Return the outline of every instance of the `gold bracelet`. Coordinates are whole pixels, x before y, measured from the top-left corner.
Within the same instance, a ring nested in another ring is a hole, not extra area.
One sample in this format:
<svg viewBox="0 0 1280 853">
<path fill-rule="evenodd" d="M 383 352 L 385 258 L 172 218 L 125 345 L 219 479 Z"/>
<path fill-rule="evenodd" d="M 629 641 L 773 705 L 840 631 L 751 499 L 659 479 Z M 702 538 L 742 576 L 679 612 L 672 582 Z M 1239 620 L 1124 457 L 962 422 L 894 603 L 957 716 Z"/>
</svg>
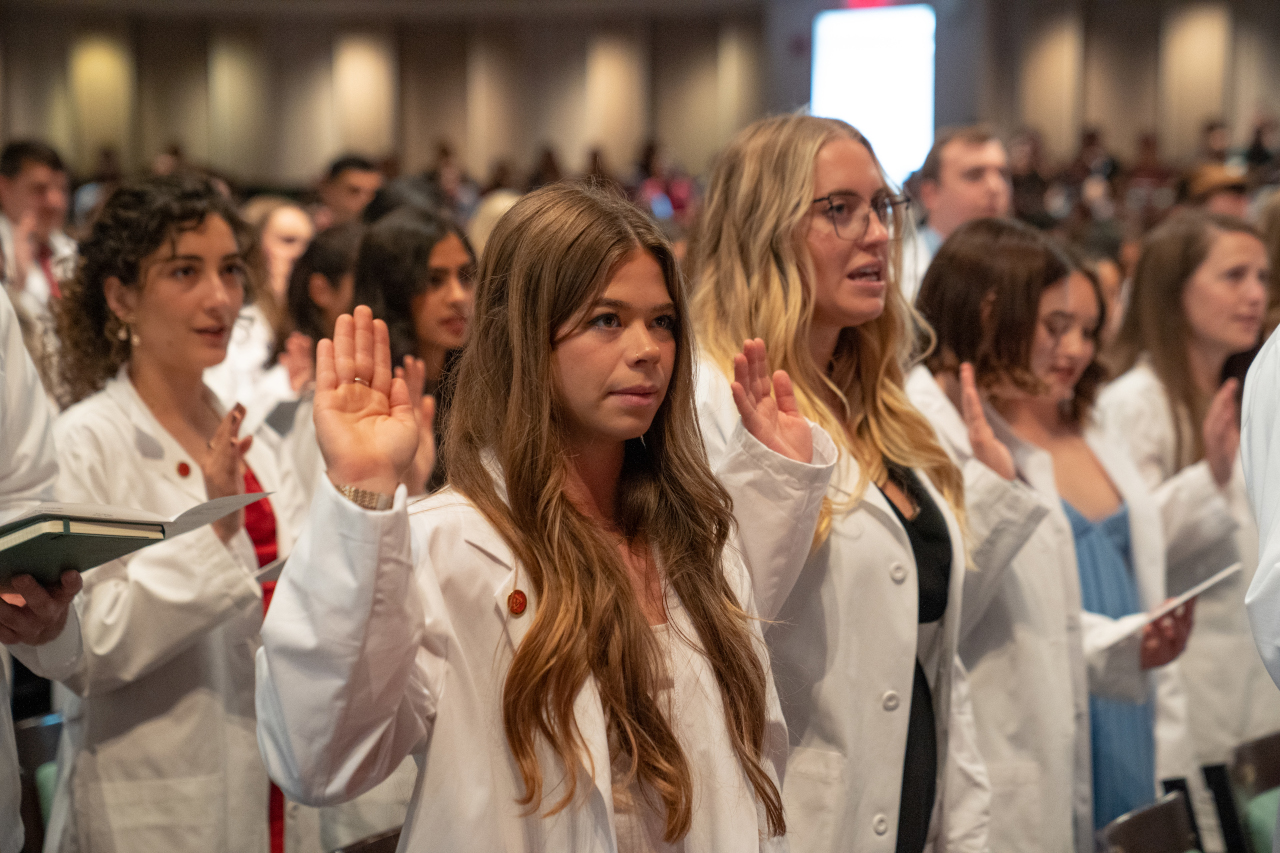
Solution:
<svg viewBox="0 0 1280 853">
<path fill-rule="evenodd" d="M 357 505 L 363 508 L 376 511 L 383 511 L 391 508 L 394 502 L 394 498 L 385 494 L 348 485 L 336 487 L 342 495 Z"/>
</svg>

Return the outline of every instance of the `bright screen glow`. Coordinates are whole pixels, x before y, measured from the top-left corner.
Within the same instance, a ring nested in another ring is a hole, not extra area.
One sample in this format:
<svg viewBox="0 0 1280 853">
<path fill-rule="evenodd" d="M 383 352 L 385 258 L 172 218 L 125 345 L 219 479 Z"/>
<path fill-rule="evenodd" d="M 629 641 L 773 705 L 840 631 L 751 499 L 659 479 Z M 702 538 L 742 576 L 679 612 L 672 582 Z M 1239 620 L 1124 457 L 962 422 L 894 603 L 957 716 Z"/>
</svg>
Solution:
<svg viewBox="0 0 1280 853">
<path fill-rule="evenodd" d="M 844 119 L 862 132 L 870 142 L 890 178 L 900 184 L 922 164 L 934 139 L 935 12 L 926 4 L 880 8 L 830 11 L 819 14 L 814 21 L 812 82 L 810 110 L 814 115 Z"/>
</svg>

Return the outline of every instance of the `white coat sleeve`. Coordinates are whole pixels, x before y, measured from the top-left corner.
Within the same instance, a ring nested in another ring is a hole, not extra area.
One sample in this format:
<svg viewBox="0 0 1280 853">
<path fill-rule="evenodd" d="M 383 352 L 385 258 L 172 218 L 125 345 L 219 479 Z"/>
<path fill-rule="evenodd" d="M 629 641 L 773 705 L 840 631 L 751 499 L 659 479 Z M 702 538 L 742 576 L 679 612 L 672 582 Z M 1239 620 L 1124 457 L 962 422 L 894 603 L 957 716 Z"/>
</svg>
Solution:
<svg viewBox="0 0 1280 853">
<path fill-rule="evenodd" d="M 25 347 L 15 311 L 4 290 L 0 288 L 0 506 L 16 502 L 52 500 L 58 469 L 54 440 L 51 429 L 52 417 L 49 404 L 35 367 Z M 0 522 L 8 515 L 17 514 L 0 509 Z"/>
<path fill-rule="evenodd" d="M 443 677 L 447 640 L 441 627 L 445 614 L 438 584 L 416 582 L 404 487 L 398 490 L 393 508 L 384 512 L 365 511 L 341 496 L 325 476 L 319 483 L 308 522 L 279 581 L 262 632 L 263 647 L 258 651 L 256 704 L 260 750 L 270 775 L 290 799 L 311 806 L 347 801 L 386 779 L 430 734 Z M 428 565 L 421 576 L 434 577 Z"/>
<path fill-rule="evenodd" d="M 979 749 L 967 672 L 958 656 L 953 659 L 952 689 L 945 774 L 946 801 L 943 805 L 943 843 L 933 849 L 950 853 L 987 853 L 992 791 L 987 767 Z"/>
<path fill-rule="evenodd" d="M 965 573 L 959 638 L 961 642 L 980 624 L 987 608 L 1000 590 L 1004 572 L 1048 513 L 1048 509 L 1030 488 L 1021 482 L 1006 480 L 974 457 L 962 464 L 968 533 L 974 570 Z"/>
<path fill-rule="evenodd" d="M 711 468 L 732 498 L 737 526 L 737 543 L 750 574 L 760 616 L 766 621 L 774 619 L 791 591 L 807 560 L 828 486 L 837 460 L 837 450 L 830 436 L 820 427 L 811 423 L 814 455 L 812 464 L 790 460 L 764 446 L 746 430 L 737 411 L 727 379 L 713 365 L 703 362 L 697 368 L 699 423 Z"/>
<path fill-rule="evenodd" d="M 261 590 L 251 570 L 223 543 L 208 525 L 85 572 L 83 590 L 74 600 L 83 639 L 84 655 L 78 670 L 64 682 L 81 697 L 112 691 L 158 668 L 199 640 L 203 635 L 261 597 Z M 63 459 L 56 492 L 61 502 L 114 504 L 109 465 L 121 465 L 120 450 L 103 446 L 91 430 L 60 430 L 58 434 Z"/>
<path fill-rule="evenodd" d="M 1166 587 L 1170 594 L 1177 594 L 1238 559 L 1234 536 L 1238 523 L 1232 514 L 1226 493 L 1217 487 L 1206 461 L 1202 460 L 1175 472 L 1171 471 L 1173 423 L 1167 400 L 1157 387 L 1142 393 L 1116 393 L 1104 395 L 1098 406 L 1108 436 L 1128 452 L 1159 507 L 1165 539 L 1167 560 Z"/>
<path fill-rule="evenodd" d="M 1263 347 L 1250 369 L 1245 383 L 1242 422 L 1241 450 L 1249 499 L 1257 520 L 1260 540 L 1259 565 L 1246 595 L 1246 606 L 1256 646 L 1273 681 L 1280 685 L 1280 348 L 1280 336 L 1273 335 Z"/>
</svg>

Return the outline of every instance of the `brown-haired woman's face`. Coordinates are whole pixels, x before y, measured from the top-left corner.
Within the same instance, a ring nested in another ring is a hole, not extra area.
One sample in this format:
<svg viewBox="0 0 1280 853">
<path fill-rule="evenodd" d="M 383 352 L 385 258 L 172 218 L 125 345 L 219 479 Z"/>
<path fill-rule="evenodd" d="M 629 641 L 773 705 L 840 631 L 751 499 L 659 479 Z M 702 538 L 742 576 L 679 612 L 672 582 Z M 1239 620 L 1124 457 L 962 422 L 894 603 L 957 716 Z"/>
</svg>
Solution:
<svg viewBox="0 0 1280 853">
<path fill-rule="evenodd" d="M 1213 239 L 1208 254 L 1187 281 L 1182 293 L 1182 304 L 1193 343 L 1223 357 L 1248 350 L 1257 344 L 1264 317 L 1267 299 L 1268 259 L 1264 244 L 1250 233 L 1219 231 Z"/>
<path fill-rule="evenodd" d="M 458 235 L 450 233 L 435 244 L 428 259 L 428 279 L 424 291 L 413 298 L 411 302 L 415 336 L 420 347 L 427 346 L 440 350 L 456 349 L 464 345 L 469 334 L 475 299 L 475 263 Z"/>
<path fill-rule="evenodd" d="M 314 234 L 314 226 L 304 211 L 292 205 L 285 205 L 272 212 L 264 225 L 261 238 L 263 251 L 266 257 L 272 283 L 277 289 L 276 297 L 283 300 L 294 263 L 306 249 Z"/>
<path fill-rule="evenodd" d="M 1077 271 L 1043 291 L 1040 301 L 1030 357 L 1030 370 L 1047 388 L 1043 396 L 1055 402 L 1065 402 L 1073 399 L 1076 385 L 1096 354 L 1100 308 L 1093 285 L 1084 274 Z"/>
<path fill-rule="evenodd" d="M 887 289 L 888 253 L 888 231 L 875 212 L 870 215 L 865 233 L 857 240 L 843 239 L 825 212 L 825 201 L 812 204 L 805 230 L 805 245 L 813 265 L 815 280 L 811 285 L 814 307 L 812 324 L 815 329 L 832 331 L 857 326 L 879 317 L 884 309 Z M 842 137 L 824 143 L 814 161 L 814 199 L 849 193 L 868 203 L 886 189 L 880 170 L 866 147 L 853 139 Z"/>
<path fill-rule="evenodd" d="M 127 288 L 112 277 L 105 285 L 108 301 L 119 318 L 129 324 L 138 339 L 131 358 L 150 359 L 178 373 L 200 371 L 223 361 L 233 326 L 244 299 L 247 267 L 231 226 L 218 214 L 210 214 L 195 228 L 180 232 L 141 262 L 141 283 Z"/>
<path fill-rule="evenodd" d="M 571 439 L 577 446 L 606 445 L 645 435 L 662 402 L 674 369 L 677 345 L 677 313 L 660 263 L 649 253 L 638 248 L 617 268 L 601 294 L 585 312 L 556 330 L 552 362 L 557 395 Z"/>
</svg>

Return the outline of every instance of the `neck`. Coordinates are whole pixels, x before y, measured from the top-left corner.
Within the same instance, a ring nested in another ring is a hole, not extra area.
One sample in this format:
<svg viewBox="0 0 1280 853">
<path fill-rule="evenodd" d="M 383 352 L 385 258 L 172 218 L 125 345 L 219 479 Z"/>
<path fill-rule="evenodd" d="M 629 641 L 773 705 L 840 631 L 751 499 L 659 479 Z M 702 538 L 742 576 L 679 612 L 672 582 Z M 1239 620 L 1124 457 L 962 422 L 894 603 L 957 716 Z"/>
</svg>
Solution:
<svg viewBox="0 0 1280 853">
<path fill-rule="evenodd" d="M 608 529 L 616 528 L 616 504 L 618 483 L 621 473 L 624 455 L 624 444 L 620 442 L 596 443 L 571 448 L 567 454 L 565 494 L 578 510 Z"/>
<path fill-rule="evenodd" d="M 993 405 L 1017 436 L 1038 446 L 1044 446 L 1047 440 L 1070 435 L 1078 435 L 1080 431 L 1078 426 L 1063 417 L 1059 404 L 1055 401 L 1038 397 L 1020 397 L 1016 398 L 993 399 Z"/>
<path fill-rule="evenodd" d="M 420 345 L 417 357 L 424 361 L 426 382 L 429 386 L 440 381 L 443 372 L 447 350 L 424 343 Z"/>
<path fill-rule="evenodd" d="M 168 366 L 163 366 L 144 356 L 139 358 L 135 355 L 129 362 L 128 375 L 138 395 L 161 422 L 174 418 L 196 425 L 205 400 L 205 387 L 202 380 L 202 371 L 177 371 Z"/>
<path fill-rule="evenodd" d="M 818 370 L 825 375 L 828 371 L 837 345 L 841 329 L 833 327 L 811 327 L 809 333 L 811 353 Z"/>
<path fill-rule="evenodd" d="M 1209 346 L 1192 341 L 1187 348 L 1189 370 L 1192 381 L 1197 391 L 1204 395 L 1212 396 L 1216 391 L 1220 383 L 1222 373 L 1228 354 L 1220 348 Z"/>
</svg>

